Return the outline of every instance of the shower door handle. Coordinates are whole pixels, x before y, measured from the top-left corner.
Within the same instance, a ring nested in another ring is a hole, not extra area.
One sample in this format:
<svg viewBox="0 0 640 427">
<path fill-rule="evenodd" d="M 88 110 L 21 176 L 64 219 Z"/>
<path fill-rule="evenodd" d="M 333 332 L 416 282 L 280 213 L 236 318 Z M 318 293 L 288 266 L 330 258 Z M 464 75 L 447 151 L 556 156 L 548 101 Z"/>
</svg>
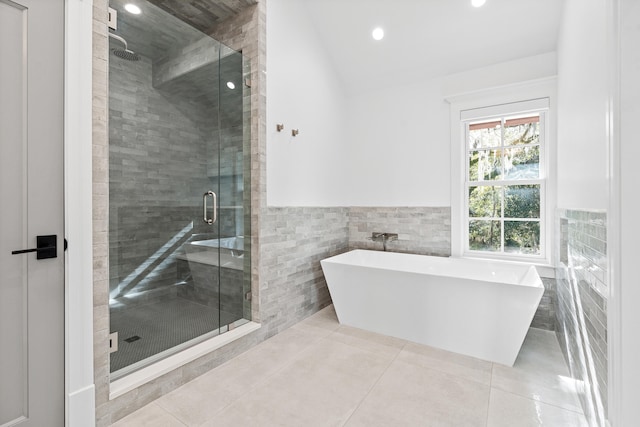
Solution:
<svg viewBox="0 0 640 427">
<path fill-rule="evenodd" d="M 209 191 L 204 193 L 203 198 L 203 218 L 204 222 L 210 225 L 216 222 L 217 218 L 217 198 L 215 192 Z M 212 198 L 213 202 L 212 211 L 213 209 L 213 217 L 208 219 L 207 212 L 207 200 L 208 196 Z"/>
</svg>

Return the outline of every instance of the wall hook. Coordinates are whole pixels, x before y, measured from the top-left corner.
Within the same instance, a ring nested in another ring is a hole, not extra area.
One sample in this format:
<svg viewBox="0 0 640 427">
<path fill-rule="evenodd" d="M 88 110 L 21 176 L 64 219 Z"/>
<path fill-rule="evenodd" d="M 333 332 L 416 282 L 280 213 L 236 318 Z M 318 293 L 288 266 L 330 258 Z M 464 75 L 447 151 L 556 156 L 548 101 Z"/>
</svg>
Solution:
<svg viewBox="0 0 640 427">
<path fill-rule="evenodd" d="M 299 129 L 292 129 L 291 133 L 293 137 L 296 137 L 299 133 Z"/>
<path fill-rule="evenodd" d="M 284 124 L 278 124 L 276 125 L 276 129 L 279 133 L 280 132 L 284 129 Z"/>
</svg>

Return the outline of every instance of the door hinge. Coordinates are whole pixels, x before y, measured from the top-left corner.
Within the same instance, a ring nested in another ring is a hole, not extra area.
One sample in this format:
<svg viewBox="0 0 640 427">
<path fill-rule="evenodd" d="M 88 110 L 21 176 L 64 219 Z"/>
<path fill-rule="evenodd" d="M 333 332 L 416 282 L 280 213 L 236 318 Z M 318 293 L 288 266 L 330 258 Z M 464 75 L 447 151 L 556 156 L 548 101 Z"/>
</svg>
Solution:
<svg viewBox="0 0 640 427">
<path fill-rule="evenodd" d="M 245 293 L 245 300 L 247 301 L 251 301 L 252 297 L 252 293 L 253 292 L 249 291 Z"/>
<path fill-rule="evenodd" d="M 252 86 L 252 82 L 250 78 L 246 78 L 245 81 L 245 86 L 249 88 L 253 87 Z"/>
<path fill-rule="evenodd" d="M 114 332 L 109 335 L 109 353 L 112 353 L 118 351 L 118 332 Z"/>
<path fill-rule="evenodd" d="M 108 11 L 108 25 L 113 31 L 117 30 L 117 11 L 109 6 Z"/>
</svg>

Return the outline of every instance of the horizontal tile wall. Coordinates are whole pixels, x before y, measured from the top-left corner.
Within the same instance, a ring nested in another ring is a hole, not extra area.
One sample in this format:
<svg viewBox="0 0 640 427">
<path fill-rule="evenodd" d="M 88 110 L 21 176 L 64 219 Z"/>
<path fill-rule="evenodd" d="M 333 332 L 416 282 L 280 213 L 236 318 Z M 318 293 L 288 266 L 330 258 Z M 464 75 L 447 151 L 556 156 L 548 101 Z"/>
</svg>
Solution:
<svg viewBox="0 0 640 427">
<path fill-rule="evenodd" d="M 559 244 L 559 256 L 557 271 L 557 298 L 556 333 L 573 378 L 579 381 L 581 386 L 580 395 L 583 408 L 592 425 L 603 426 L 607 415 L 607 386 L 608 382 L 607 357 L 607 293 L 606 214 L 602 212 L 563 210 L 558 214 Z"/>
<path fill-rule="evenodd" d="M 539 305 L 532 322 L 531 327 L 552 331 L 555 331 L 556 319 L 556 301 L 557 297 L 556 292 L 557 283 L 555 278 L 542 278 L 543 284 L 545 289 Z"/>
<path fill-rule="evenodd" d="M 267 330 L 267 335 L 271 336 L 281 331 L 330 304 L 331 301 L 319 260 L 348 251 L 348 208 L 338 207 L 268 207 L 266 213 L 261 216 L 262 233 L 260 250 L 262 269 L 262 283 L 260 291 L 260 308 L 263 325 Z"/>
<path fill-rule="evenodd" d="M 349 212 L 349 249 L 367 249 L 378 250 L 382 249 L 382 243 L 371 241 L 372 232 L 385 232 L 398 234 L 398 240 L 388 243 L 388 251 L 443 256 L 449 256 L 451 252 L 451 207 L 350 207 Z"/>
<path fill-rule="evenodd" d="M 214 233 L 214 227 L 198 227 L 200 222 L 203 189 L 210 188 L 206 174 L 207 165 L 205 151 L 207 145 L 214 144 L 209 116 L 217 108 L 192 103 L 178 92 L 170 95 L 154 87 L 151 80 L 153 64 L 149 58 L 141 56 L 139 61 L 127 61 L 111 55 L 109 64 L 109 267 L 111 296 L 125 297 L 147 291 L 169 290 L 176 282 L 175 257 L 172 253 L 177 247 L 167 247 L 168 242 L 188 227 L 197 227 L 189 233 Z M 144 283 L 131 283 L 131 274 L 159 251 L 163 252 L 156 263 L 136 277 Z M 149 275 L 165 259 L 169 265 L 158 270 L 160 274 Z"/>
</svg>

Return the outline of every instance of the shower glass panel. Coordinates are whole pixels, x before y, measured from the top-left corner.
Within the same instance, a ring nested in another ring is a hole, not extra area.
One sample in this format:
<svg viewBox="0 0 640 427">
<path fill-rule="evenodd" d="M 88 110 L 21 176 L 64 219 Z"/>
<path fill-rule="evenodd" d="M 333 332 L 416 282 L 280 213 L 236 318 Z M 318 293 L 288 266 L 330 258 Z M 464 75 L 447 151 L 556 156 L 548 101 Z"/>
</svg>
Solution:
<svg viewBox="0 0 640 427">
<path fill-rule="evenodd" d="M 111 29 L 109 64 L 109 233 L 110 331 L 117 336 L 117 350 L 111 353 L 111 378 L 116 379 L 188 347 L 237 327 L 251 319 L 250 292 L 250 140 L 249 135 L 250 89 L 246 83 L 250 72 L 250 64 L 243 56 L 150 3 L 137 1 L 142 13 L 135 15 L 125 12 L 123 0 L 110 0 L 110 7 L 117 11 L 117 29 Z"/>
</svg>

